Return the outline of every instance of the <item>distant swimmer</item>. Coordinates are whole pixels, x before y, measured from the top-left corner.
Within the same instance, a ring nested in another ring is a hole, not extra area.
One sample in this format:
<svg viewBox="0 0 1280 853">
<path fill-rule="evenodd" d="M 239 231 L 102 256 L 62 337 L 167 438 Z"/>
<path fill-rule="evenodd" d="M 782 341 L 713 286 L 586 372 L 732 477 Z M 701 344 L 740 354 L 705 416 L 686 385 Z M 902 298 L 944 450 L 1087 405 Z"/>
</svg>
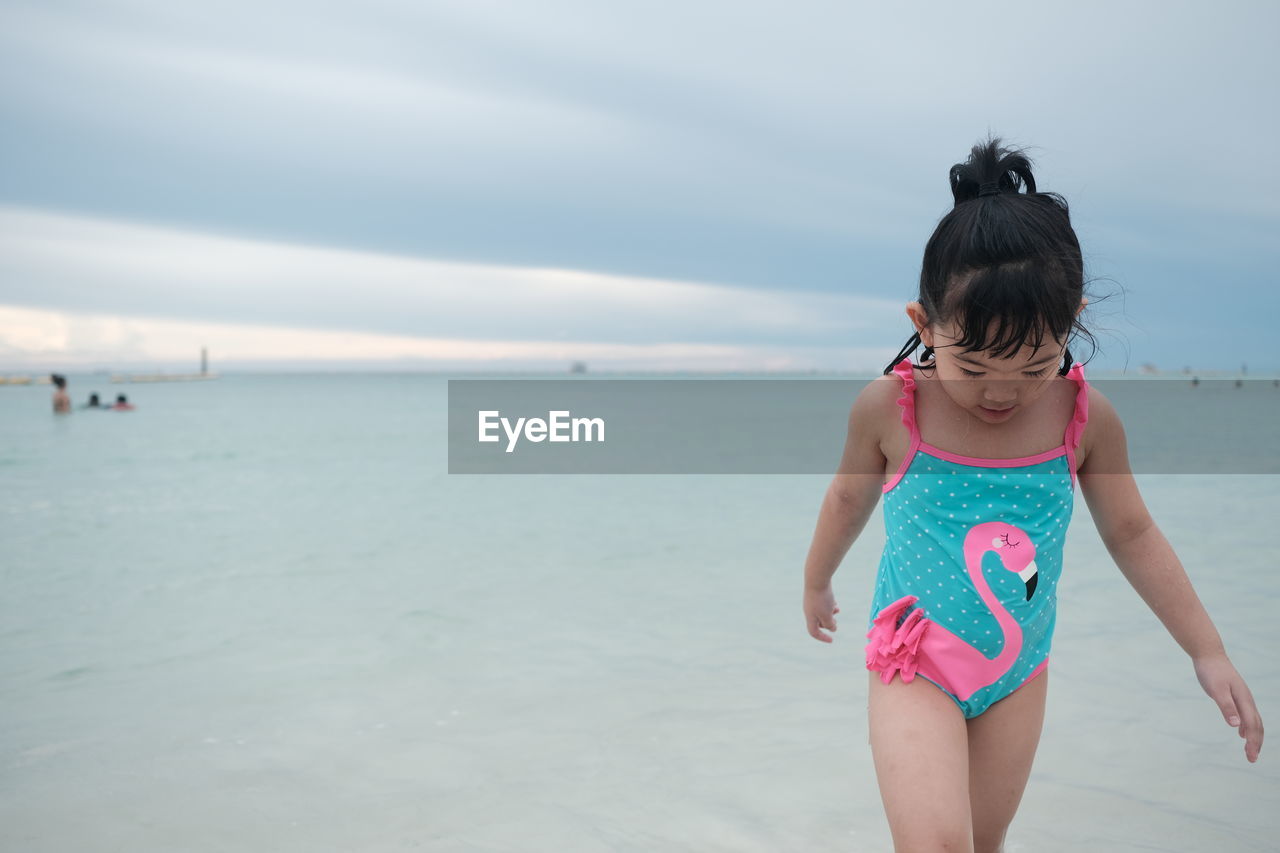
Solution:
<svg viewBox="0 0 1280 853">
<path fill-rule="evenodd" d="M 128 402 L 125 394 L 118 394 L 114 405 L 109 408 L 119 411 L 130 411 L 135 409 L 134 405 Z"/>
<path fill-rule="evenodd" d="M 56 387 L 52 400 L 53 404 L 53 411 L 58 414 L 63 414 L 70 413 L 72 409 L 70 398 L 66 391 L 66 380 L 64 376 L 57 374 L 51 374 L 51 378 L 53 383 Z"/>
<path fill-rule="evenodd" d="M 82 409 L 102 408 L 98 393 L 95 392 L 90 395 L 88 402 L 81 406 Z"/>
</svg>

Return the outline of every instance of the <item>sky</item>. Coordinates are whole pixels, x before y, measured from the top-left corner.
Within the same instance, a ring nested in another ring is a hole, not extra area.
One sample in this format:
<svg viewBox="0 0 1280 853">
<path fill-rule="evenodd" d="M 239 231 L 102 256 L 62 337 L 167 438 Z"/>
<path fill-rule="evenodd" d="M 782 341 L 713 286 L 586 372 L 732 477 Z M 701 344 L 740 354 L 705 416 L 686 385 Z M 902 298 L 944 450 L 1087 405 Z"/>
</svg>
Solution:
<svg viewBox="0 0 1280 853">
<path fill-rule="evenodd" d="M 0 373 L 60 369 L 193 369 L 204 344 L 216 369 L 564 369 L 576 359 L 602 370 L 882 370 L 913 333 L 903 306 L 915 297 L 924 242 L 952 204 L 947 171 L 990 132 L 1030 150 L 1039 188 L 1064 194 L 1084 250 L 1090 306 L 1082 316 L 1098 342 L 1073 345 L 1073 356 L 1103 370 L 1275 370 L 1280 168 L 1276 161 L 1279 5 L 1269 2 L 1012 4 L 800 2 L 423 2 L 0 2 Z"/>
</svg>

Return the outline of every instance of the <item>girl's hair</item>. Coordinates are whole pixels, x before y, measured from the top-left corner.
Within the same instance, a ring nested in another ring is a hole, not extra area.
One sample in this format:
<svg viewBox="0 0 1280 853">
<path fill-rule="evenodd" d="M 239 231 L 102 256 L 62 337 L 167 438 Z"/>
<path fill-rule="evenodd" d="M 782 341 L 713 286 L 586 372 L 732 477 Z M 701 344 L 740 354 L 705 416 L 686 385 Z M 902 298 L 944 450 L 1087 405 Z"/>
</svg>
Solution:
<svg viewBox="0 0 1280 853">
<path fill-rule="evenodd" d="M 957 322 L 961 337 L 955 344 L 965 350 L 989 351 L 1005 358 L 1013 357 L 1026 342 L 1038 348 L 1048 340 L 1071 339 L 1072 332 L 1094 340 L 1076 315 L 1084 292 L 1083 263 L 1080 244 L 1070 223 L 1068 203 L 1059 193 L 1037 192 L 1030 161 L 1022 150 L 1002 147 L 999 136 L 973 146 L 967 162 L 951 166 L 949 178 L 955 205 L 938 224 L 925 247 L 918 298 L 931 325 Z M 883 373 L 887 374 L 922 342 L 916 332 Z M 1068 346 L 1058 375 L 1066 375 L 1073 360 Z M 926 346 L 921 361 L 927 360 L 934 350 Z M 997 326 L 988 341 L 993 322 Z"/>
</svg>

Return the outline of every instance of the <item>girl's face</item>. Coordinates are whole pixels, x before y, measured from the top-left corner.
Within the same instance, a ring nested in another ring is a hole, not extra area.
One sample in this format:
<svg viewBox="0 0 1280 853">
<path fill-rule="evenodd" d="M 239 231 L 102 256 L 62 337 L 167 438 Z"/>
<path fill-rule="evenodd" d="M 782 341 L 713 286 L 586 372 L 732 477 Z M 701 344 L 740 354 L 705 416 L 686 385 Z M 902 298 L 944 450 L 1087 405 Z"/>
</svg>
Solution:
<svg viewBox="0 0 1280 853">
<path fill-rule="evenodd" d="M 980 420 L 994 425 L 1007 422 L 1033 403 L 1050 387 L 1064 358 L 1065 340 L 1046 341 L 1038 348 L 1025 344 L 1011 357 L 995 356 L 988 352 L 961 350 L 956 343 L 961 337 L 960 330 L 952 323 L 944 326 L 927 324 L 919 303 L 911 302 L 906 309 L 925 345 L 933 348 L 936 378 L 944 380 L 942 386 L 952 401 Z"/>
</svg>

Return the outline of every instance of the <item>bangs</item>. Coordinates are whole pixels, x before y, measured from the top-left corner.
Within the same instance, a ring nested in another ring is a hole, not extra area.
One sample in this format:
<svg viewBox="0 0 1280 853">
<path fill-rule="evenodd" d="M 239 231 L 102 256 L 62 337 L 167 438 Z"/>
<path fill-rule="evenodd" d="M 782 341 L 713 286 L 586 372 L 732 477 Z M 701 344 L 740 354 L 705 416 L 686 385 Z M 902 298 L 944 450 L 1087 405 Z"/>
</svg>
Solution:
<svg viewBox="0 0 1280 853">
<path fill-rule="evenodd" d="M 1058 270 L 1046 270 L 1027 261 L 1019 261 L 994 265 L 971 273 L 966 280 L 949 289 L 945 313 L 953 318 L 960 332 L 956 347 L 963 351 L 986 352 L 996 357 L 1013 358 L 1023 346 L 1032 346 L 1037 352 L 1042 347 L 1056 345 L 1057 340 L 1066 338 L 1071 329 L 1078 298 L 1074 304 L 1057 304 L 1052 295 L 1063 293 L 1063 289 L 1045 286 L 1045 276 L 1054 277 Z"/>
</svg>

